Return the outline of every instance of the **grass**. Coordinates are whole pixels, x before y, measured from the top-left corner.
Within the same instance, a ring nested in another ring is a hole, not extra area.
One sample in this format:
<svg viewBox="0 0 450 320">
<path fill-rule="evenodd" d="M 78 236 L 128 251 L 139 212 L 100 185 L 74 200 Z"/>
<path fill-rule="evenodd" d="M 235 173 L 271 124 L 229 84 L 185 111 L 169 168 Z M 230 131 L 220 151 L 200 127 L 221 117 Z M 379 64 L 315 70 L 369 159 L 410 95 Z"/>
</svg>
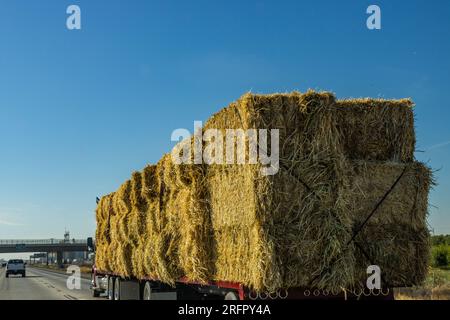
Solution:
<svg viewBox="0 0 450 320">
<path fill-rule="evenodd" d="M 396 289 L 396 294 L 395 298 L 398 300 L 450 300 L 450 235 L 432 236 L 432 253 L 428 275 L 424 283 L 421 287 L 405 288 Z"/>
<path fill-rule="evenodd" d="M 34 267 L 46 269 L 61 271 L 65 271 L 67 269 L 68 265 L 65 265 L 64 268 L 60 268 L 59 266 L 50 264 L 49 265 L 43 264 L 33 264 L 32 267 Z M 80 268 L 80 272 L 83 274 L 90 274 L 92 266 L 88 265 L 81 265 Z"/>
<path fill-rule="evenodd" d="M 395 290 L 395 299 L 398 300 L 450 300 L 450 267 L 438 268 L 430 267 L 429 273 L 427 278 L 425 282 L 422 287 L 404 288 L 400 288 Z"/>
</svg>

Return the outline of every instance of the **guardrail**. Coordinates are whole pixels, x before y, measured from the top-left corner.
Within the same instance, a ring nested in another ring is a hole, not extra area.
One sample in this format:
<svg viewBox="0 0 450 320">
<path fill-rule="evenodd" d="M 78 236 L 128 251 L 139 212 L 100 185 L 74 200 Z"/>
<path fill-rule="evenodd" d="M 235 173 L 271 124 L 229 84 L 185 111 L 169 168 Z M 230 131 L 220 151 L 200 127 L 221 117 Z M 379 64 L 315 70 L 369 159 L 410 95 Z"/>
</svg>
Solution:
<svg viewBox="0 0 450 320">
<path fill-rule="evenodd" d="M 87 244 L 87 240 L 73 239 L 68 240 L 60 239 L 37 239 L 33 240 L 17 239 L 13 239 L 9 240 L 0 240 L 0 246 L 3 245 L 3 246 L 12 245 L 47 245 L 58 244 L 62 245 L 67 244 L 67 245 L 74 244 Z"/>
</svg>

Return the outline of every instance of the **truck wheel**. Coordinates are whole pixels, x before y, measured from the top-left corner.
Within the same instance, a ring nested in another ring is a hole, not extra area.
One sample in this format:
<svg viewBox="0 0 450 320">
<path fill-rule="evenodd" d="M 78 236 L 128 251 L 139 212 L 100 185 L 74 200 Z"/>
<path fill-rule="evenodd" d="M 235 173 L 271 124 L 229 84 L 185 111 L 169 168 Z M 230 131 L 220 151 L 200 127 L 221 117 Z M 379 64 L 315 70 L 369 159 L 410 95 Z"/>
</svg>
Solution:
<svg viewBox="0 0 450 320">
<path fill-rule="evenodd" d="M 229 292 L 225 295 L 224 301 L 225 300 L 239 300 L 239 298 L 237 294 L 235 292 L 231 291 Z"/>
<path fill-rule="evenodd" d="M 150 281 L 147 281 L 145 284 L 144 288 L 143 293 L 142 299 L 145 300 L 151 300 L 151 293 L 152 291 Z"/>
<path fill-rule="evenodd" d="M 7 279 L 9 277 L 9 273 L 6 273 L 5 276 Z"/>
<path fill-rule="evenodd" d="M 120 287 L 120 277 L 116 277 L 115 279 L 114 288 L 114 300 L 121 300 Z"/>
<path fill-rule="evenodd" d="M 22 277 L 26 277 L 26 273 L 24 271 L 22 274 Z"/>
<path fill-rule="evenodd" d="M 90 289 L 92 290 L 92 296 L 94 297 L 98 297 L 100 296 L 100 292 L 94 289 L 94 288 Z M 94 274 L 92 274 L 91 279 L 92 285 L 95 281 L 95 277 Z"/>
<path fill-rule="evenodd" d="M 110 276 L 108 276 L 108 290 L 107 288 L 108 294 L 108 300 L 114 300 L 114 286 L 115 280 L 114 282 L 114 277 Z"/>
</svg>

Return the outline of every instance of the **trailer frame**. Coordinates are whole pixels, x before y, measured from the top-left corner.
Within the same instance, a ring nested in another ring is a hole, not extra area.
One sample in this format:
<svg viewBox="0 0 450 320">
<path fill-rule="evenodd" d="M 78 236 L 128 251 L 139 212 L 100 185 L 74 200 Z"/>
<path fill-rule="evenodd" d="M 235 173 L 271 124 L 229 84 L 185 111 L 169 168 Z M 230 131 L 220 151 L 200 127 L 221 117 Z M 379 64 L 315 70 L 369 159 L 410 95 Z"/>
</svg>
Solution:
<svg viewBox="0 0 450 320">
<path fill-rule="evenodd" d="M 184 300 L 197 299 L 205 300 L 221 298 L 227 300 L 282 300 L 286 299 L 311 300 L 394 300 L 394 293 L 392 288 L 383 288 L 377 291 L 373 290 L 347 291 L 332 292 L 315 288 L 296 288 L 282 289 L 272 293 L 258 293 L 251 290 L 241 283 L 226 281 L 213 281 L 203 282 L 191 281 L 184 276 L 175 282 L 175 286 L 171 286 L 157 279 L 149 277 L 138 278 L 128 277 L 112 272 L 107 272 L 97 269 L 93 265 L 92 272 L 91 289 L 94 296 L 98 297 L 106 292 L 108 297 L 113 301 L 117 291 L 110 292 L 109 284 L 118 280 L 121 285 L 119 291 L 123 298 L 129 298 L 139 300 L 143 299 L 143 290 L 147 281 L 155 291 L 155 295 L 166 293 L 165 297 L 178 298 L 180 295 Z M 124 291 L 125 288 L 130 291 L 134 292 L 134 295 Z"/>
</svg>

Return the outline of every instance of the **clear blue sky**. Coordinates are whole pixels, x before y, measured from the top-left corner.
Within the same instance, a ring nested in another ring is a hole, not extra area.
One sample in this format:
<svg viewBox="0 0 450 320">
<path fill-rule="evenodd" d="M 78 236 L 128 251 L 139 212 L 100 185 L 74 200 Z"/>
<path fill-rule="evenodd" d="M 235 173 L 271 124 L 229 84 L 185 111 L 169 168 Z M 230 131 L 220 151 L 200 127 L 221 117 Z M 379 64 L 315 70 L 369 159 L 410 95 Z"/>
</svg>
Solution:
<svg viewBox="0 0 450 320">
<path fill-rule="evenodd" d="M 95 229 L 95 197 L 115 190 L 132 172 L 158 160 L 162 154 L 171 148 L 170 133 L 177 128 L 192 128 L 194 120 L 202 120 L 248 91 L 263 93 L 313 89 L 334 91 L 339 98 L 356 97 L 412 98 L 416 103 L 417 149 L 425 151 L 415 155 L 439 171 L 436 176 L 440 185 L 432 192 L 430 224 L 436 233 L 450 233 L 450 106 L 448 97 L 450 90 L 450 1 L 158 1 L 75 0 L 33 1 L 1 0 L 0 7 L 0 238 L 37 238 L 62 237 L 65 227 L 77 238 L 92 236 Z M 66 27 L 66 7 L 71 4 L 80 5 L 82 12 L 82 31 L 69 31 Z M 382 30 L 372 32 L 366 28 L 366 8 L 371 4 L 379 4 L 382 15 Z"/>
</svg>

